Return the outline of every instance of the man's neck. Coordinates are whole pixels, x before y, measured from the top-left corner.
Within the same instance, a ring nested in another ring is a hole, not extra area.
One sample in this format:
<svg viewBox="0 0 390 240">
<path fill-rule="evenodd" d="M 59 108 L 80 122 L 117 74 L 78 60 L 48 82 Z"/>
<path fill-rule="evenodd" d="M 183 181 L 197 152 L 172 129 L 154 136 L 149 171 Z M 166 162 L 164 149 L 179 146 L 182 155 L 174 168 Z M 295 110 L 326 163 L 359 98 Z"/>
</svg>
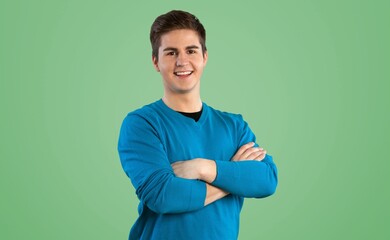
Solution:
<svg viewBox="0 0 390 240">
<path fill-rule="evenodd" d="M 193 112 L 197 112 L 201 111 L 202 107 L 202 103 L 201 99 L 199 95 L 195 96 L 184 95 L 177 95 L 173 96 L 165 94 L 163 98 L 162 99 L 165 104 L 170 108 L 176 111 L 181 112 L 189 112 L 187 113 Z"/>
</svg>

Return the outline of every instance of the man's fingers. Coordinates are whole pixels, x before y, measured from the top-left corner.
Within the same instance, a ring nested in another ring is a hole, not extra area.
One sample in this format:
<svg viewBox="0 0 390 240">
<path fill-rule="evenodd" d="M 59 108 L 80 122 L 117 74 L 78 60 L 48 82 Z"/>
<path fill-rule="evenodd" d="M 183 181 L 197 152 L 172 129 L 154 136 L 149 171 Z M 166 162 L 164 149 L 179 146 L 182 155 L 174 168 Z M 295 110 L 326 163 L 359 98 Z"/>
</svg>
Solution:
<svg viewBox="0 0 390 240">
<path fill-rule="evenodd" d="M 262 149 L 264 148 L 254 147 L 255 143 L 254 142 L 250 142 L 246 144 L 242 146 L 241 146 L 234 156 L 233 155 L 232 161 L 237 161 L 254 160 L 261 161 L 265 158 L 266 154 L 266 150 Z"/>
<path fill-rule="evenodd" d="M 260 161 L 264 160 L 264 159 L 266 155 L 266 151 L 264 150 L 260 155 L 253 159 L 253 160 Z"/>
<path fill-rule="evenodd" d="M 258 154 L 259 152 L 263 151 L 263 148 L 253 147 L 251 148 L 246 150 L 241 156 L 242 159 L 248 159 L 253 158 L 253 156 Z"/>
<path fill-rule="evenodd" d="M 245 144 L 239 148 L 239 149 L 236 154 L 236 155 L 240 156 L 241 155 L 249 149 L 253 147 L 254 146 L 254 142 L 250 142 L 250 143 Z"/>
<path fill-rule="evenodd" d="M 250 154 L 244 157 L 244 159 L 251 160 L 258 158 L 262 153 L 263 155 L 264 150 L 262 148 L 258 149 L 260 148 L 253 150 Z"/>
<path fill-rule="evenodd" d="M 242 158 L 242 154 L 246 151 L 254 146 L 254 142 L 250 142 L 246 144 L 245 144 L 239 148 L 239 149 L 235 154 L 232 159 L 234 161 L 240 160 Z"/>
<path fill-rule="evenodd" d="M 262 148 L 257 147 L 253 147 L 254 143 L 252 142 L 242 146 L 232 159 L 232 161 L 238 161 L 255 160 L 260 161 L 264 159 L 267 151 Z"/>
</svg>

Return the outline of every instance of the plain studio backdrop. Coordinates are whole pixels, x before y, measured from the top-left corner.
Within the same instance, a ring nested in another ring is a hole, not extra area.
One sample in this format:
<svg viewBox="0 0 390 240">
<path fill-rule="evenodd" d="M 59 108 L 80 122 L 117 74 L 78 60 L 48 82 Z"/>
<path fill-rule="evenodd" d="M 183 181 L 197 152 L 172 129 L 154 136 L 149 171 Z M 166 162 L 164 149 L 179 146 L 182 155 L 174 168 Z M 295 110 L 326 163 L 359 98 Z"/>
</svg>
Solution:
<svg viewBox="0 0 390 240">
<path fill-rule="evenodd" d="M 158 15 L 173 9 L 181 9 L 194 13 L 206 27 L 209 61 L 202 79 L 202 100 L 217 109 L 242 114 L 256 135 L 259 143 L 273 156 L 279 170 L 279 186 L 275 195 L 265 199 L 247 199 L 241 214 L 240 239 L 389 239 L 389 153 L 389 69 L 389 1 L 141 1 L 16 1 L 6 0 L 0 2 L 0 131 L 1 135 L 0 168 L 0 239 L 127 239 L 128 233 L 137 216 L 137 200 L 134 189 L 121 167 L 117 151 L 119 127 L 127 113 L 162 97 L 161 76 L 152 68 L 149 35 L 150 25 Z"/>
</svg>

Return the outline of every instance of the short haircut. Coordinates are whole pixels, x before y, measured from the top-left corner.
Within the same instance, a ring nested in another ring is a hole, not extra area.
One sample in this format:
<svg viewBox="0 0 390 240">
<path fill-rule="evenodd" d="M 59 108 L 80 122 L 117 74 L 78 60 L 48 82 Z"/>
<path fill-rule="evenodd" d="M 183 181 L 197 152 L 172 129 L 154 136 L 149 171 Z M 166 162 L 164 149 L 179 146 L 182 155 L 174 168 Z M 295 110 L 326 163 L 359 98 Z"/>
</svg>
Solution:
<svg viewBox="0 0 390 240">
<path fill-rule="evenodd" d="M 150 39 L 152 47 L 152 55 L 158 60 L 158 51 L 161 44 L 161 36 L 164 34 L 174 30 L 186 29 L 190 30 L 194 30 L 198 35 L 203 54 L 207 51 L 206 44 L 205 45 L 206 39 L 206 32 L 203 26 L 197 17 L 192 14 L 191 13 L 179 10 L 173 10 L 165 14 L 158 16 L 153 23 L 151 27 L 150 35 Z"/>
</svg>

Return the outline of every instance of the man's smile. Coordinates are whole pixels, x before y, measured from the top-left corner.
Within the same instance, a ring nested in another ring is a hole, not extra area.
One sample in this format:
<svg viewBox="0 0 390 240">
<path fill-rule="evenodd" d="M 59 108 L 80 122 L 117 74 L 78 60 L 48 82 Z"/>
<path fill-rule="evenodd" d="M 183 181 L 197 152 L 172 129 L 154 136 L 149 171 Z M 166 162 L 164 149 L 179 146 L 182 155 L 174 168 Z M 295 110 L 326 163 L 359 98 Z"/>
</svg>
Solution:
<svg viewBox="0 0 390 240">
<path fill-rule="evenodd" d="M 178 71 L 173 73 L 177 76 L 188 76 L 192 74 L 194 72 L 192 71 Z"/>
</svg>

